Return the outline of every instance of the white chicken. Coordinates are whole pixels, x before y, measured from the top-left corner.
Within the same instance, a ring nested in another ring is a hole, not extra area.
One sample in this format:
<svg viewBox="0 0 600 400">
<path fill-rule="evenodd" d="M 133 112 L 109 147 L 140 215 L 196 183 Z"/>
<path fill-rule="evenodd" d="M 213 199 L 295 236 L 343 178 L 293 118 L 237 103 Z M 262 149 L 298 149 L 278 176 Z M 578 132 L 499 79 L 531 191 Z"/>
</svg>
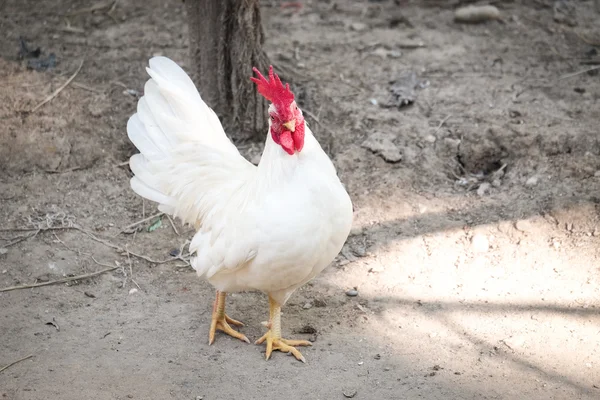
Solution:
<svg viewBox="0 0 600 400">
<path fill-rule="evenodd" d="M 131 188 L 142 197 L 159 203 L 159 209 L 195 226 L 197 231 L 190 245 L 190 252 L 196 256 L 190 261 L 199 276 L 209 281 L 217 289 L 208 341 L 213 344 L 216 329 L 249 343 L 247 337 L 229 326 L 244 324 L 225 315 L 225 293 L 254 290 L 264 292 L 269 296 L 270 314 L 267 333 L 255 343 L 266 343 L 266 360 L 274 350 L 289 353 L 304 362 L 304 357 L 294 346 L 311 345 L 308 341 L 283 339 L 281 333 L 280 310 L 293 292 L 321 272 L 340 251 L 351 229 L 353 211 L 350 198 L 337 176 L 334 166 L 309 129 L 288 85 L 283 85 L 271 66 L 268 81 L 255 67 L 257 89 L 269 102 L 269 132 L 259 165 L 255 166 L 243 158 L 226 135 L 216 114 L 204 103 L 191 79 L 176 63 L 166 57 L 154 57 L 149 62 L 148 72 L 151 78 L 146 83 L 143 97 L 138 101 L 137 113 L 130 118 L 127 125 L 128 136 L 141 153 L 131 156 L 130 166 L 135 176 L 131 180 Z"/>
</svg>

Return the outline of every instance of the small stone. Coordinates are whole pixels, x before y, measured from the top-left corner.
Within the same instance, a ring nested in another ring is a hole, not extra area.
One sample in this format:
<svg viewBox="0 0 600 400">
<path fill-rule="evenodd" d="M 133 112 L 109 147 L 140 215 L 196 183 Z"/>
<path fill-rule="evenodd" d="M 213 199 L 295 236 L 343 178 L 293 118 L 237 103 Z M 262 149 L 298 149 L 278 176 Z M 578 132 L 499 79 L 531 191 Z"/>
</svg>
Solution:
<svg viewBox="0 0 600 400">
<path fill-rule="evenodd" d="M 381 355 L 380 354 L 376 354 L 374 357 L 375 360 L 379 360 L 381 359 Z"/>
<path fill-rule="evenodd" d="M 343 392 L 344 397 L 349 398 L 353 398 L 356 396 L 357 392 L 357 390 L 355 389 L 344 389 Z"/>
<path fill-rule="evenodd" d="M 454 16 L 455 22 L 470 23 L 478 23 L 501 18 L 500 17 L 500 11 L 495 6 L 487 5 L 478 6 L 474 5 L 469 5 L 471 6 L 462 7 L 456 10 Z"/>
<path fill-rule="evenodd" d="M 368 25 L 364 23 L 360 22 L 355 22 L 351 24 L 350 25 L 351 30 L 353 30 L 359 32 L 364 31 L 368 29 Z"/>
<path fill-rule="evenodd" d="M 506 346 L 512 350 L 515 350 L 523 346 L 525 342 L 525 338 L 522 336 L 512 336 L 514 337 L 507 338 L 502 341 Z"/>
<path fill-rule="evenodd" d="M 492 182 L 492 186 L 497 188 L 501 186 L 501 180 L 499 179 L 494 179 Z"/>
<path fill-rule="evenodd" d="M 205 398 L 202 396 L 196 396 L 195 400 L 202 400 Z"/>
<path fill-rule="evenodd" d="M 356 226 L 351 229 L 349 236 L 358 236 L 363 234 L 364 232 L 364 228 L 359 226 Z"/>
<path fill-rule="evenodd" d="M 346 290 L 346 295 L 350 297 L 354 297 L 358 296 L 358 290 L 354 288 L 347 291 Z"/>
<path fill-rule="evenodd" d="M 600 170 L 598 172 L 597 170 L 594 174 L 594 177 L 600 178 Z"/>
<path fill-rule="evenodd" d="M 435 143 L 437 139 L 435 136 L 430 134 L 431 135 L 427 135 L 424 139 L 426 139 L 424 140 L 430 143 Z"/>
<path fill-rule="evenodd" d="M 313 302 L 315 307 L 326 307 L 326 305 L 327 305 L 325 301 L 321 299 L 315 299 Z"/>
<path fill-rule="evenodd" d="M 133 288 L 129 290 L 129 295 L 134 294 L 138 292 L 138 289 L 134 288 Z"/>
<path fill-rule="evenodd" d="M 523 232 L 529 232 L 531 231 L 533 227 L 531 222 L 527 220 L 520 220 L 515 223 L 515 228 L 520 231 Z"/>
<path fill-rule="evenodd" d="M 0 248 L 0 255 L 4 255 L 8 253 L 8 249 L 6 248 Z"/>
<path fill-rule="evenodd" d="M 478 196 L 482 197 L 486 195 L 489 191 L 491 187 L 490 183 L 486 182 L 482 182 L 477 190 L 477 192 Z"/>
<path fill-rule="evenodd" d="M 313 307 L 313 304 L 309 302 L 308 302 L 303 305 L 303 309 L 309 309 Z"/>
<path fill-rule="evenodd" d="M 531 177 L 525 182 L 525 185 L 529 187 L 533 187 L 533 186 L 537 185 L 539 178 L 535 176 Z"/>
<path fill-rule="evenodd" d="M 380 132 L 375 132 L 368 137 L 362 144 L 362 146 L 376 154 L 378 154 L 386 161 L 392 163 L 398 162 L 402 160 L 402 155 L 399 149 L 393 142 L 395 135 L 391 134 L 387 134 Z"/>
<path fill-rule="evenodd" d="M 489 242 L 488 238 L 484 235 L 478 233 L 473 236 L 471 240 L 471 243 L 474 251 L 478 253 L 483 253 L 488 251 L 489 247 Z"/>
</svg>

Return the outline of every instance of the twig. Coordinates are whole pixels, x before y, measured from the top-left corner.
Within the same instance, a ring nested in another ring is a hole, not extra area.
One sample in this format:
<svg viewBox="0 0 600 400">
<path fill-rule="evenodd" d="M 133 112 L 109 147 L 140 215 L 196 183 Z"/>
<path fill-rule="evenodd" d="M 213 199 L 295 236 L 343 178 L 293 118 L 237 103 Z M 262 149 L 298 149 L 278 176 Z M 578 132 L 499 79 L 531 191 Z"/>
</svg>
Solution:
<svg viewBox="0 0 600 400">
<path fill-rule="evenodd" d="M 15 361 L 5 366 L 0 369 L 0 373 L 12 366 L 18 363 L 26 360 L 35 356 L 32 354 L 25 357 Z"/>
<path fill-rule="evenodd" d="M 80 88 L 84 90 L 85 90 L 96 93 L 103 93 L 102 91 L 88 86 L 77 82 L 73 82 L 72 85 L 72 86 Z"/>
<path fill-rule="evenodd" d="M 74 16 L 82 14 L 90 13 L 94 13 L 96 11 L 101 11 L 106 10 L 105 13 L 111 12 L 116 4 L 116 1 L 112 0 L 114 1 L 110 1 L 98 4 L 94 4 L 93 6 L 80 9 L 66 14 L 66 16 Z"/>
<path fill-rule="evenodd" d="M 130 277 L 132 282 L 136 285 L 139 290 L 142 290 L 138 283 L 137 283 L 133 277 L 132 260 L 131 262 L 130 253 L 126 246 L 126 248 L 128 261 L 130 273 Z"/>
<path fill-rule="evenodd" d="M 83 66 L 84 60 L 82 60 L 74 74 L 62 85 L 57 89 L 50 95 L 31 110 L 30 113 L 34 112 L 57 96 L 64 88 L 68 86 L 71 82 L 77 75 Z"/>
<path fill-rule="evenodd" d="M 44 170 L 44 172 L 51 174 L 60 174 L 77 171 L 79 170 L 86 169 L 91 167 L 91 165 L 87 165 L 89 166 L 78 166 L 69 168 L 62 170 Z"/>
<path fill-rule="evenodd" d="M 600 65 L 598 65 L 584 70 L 569 74 L 564 75 L 558 78 L 558 80 L 560 80 L 576 76 L 581 74 L 586 73 L 591 71 L 600 69 Z"/>
<path fill-rule="evenodd" d="M 591 40 L 582 34 L 574 30 L 572 32 L 579 38 L 587 44 L 593 46 L 600 46 L 600 41 Z"/>
<path fill-rule="evenodd" d="M 174 222 L 171 217 L 167 214 L 165 214 L 171 225 L 173 230 L 177 236 L 180 236 L 180 234 L 177 229 L 174 223 Z"/>
<path fill-rule="evenodd" d="M 157 213 L 151 216 L 138 221 L 123 228 L 115 235 L 113 236 L 115 237 L 119 235 L 121 233 L 139 225 L 150 220 L 155 218 L 160 217 L 165 214 L 162 212 Z"/>
<path fill-rule="evenodd" d="M 37 235 L 37 231 L 35 234 L 31 235 L 25 235 L 19 236 L 15 238 L 10 242 L 4 245 L 4 247 L 9 247 L 19 243 L 36 235 Z"/>
<path fill-rule="evenodd" d="M 87 279 L 101 274 L 115 270 L 121 267 L 118 266 L 111 267 L 109 268 L 91 273 L 61 279 L 52 281 L 38 283 L 26 285 L 16 286 L 9 287 L 0 289 L 0 292 L 5 292 L 15 290 L 23 289 L 32 288 L 50 285 L 67 282 L 75 280 Z M 107 266 L 109 265 L 98 262 L 93 256 L 91 256 L 92 260 L 97 264 L 103 266 Z"/>
<path fill-rule="evenodd" d="M 57 234 L 53 232 L 53 234 L 56 240 L 57 241 L 70 251 L 71 251 L 78 254 L 79 256 L 83 255 L 90 256 L 92 255 L 89 253 L 82 252 L 79 250 L 72 249 L 71 247 L 70 247 L 56 235 Z"/>
<path fill-rule="evenodd" d="M 442 127 L 447 120 L 451 117 L 451 114 L 449 114 L 442 120 L 436 129 L 433 134 L 435 136 Z"/>
<path fill-rule="evenodd" d="M 128 165 L 130 161 L 129 160 L 113 165 L 113 167 L 122 167 Z"/>
<path fill-rule="evenodd" d="M 116 250 L 121 253 L 129 252 L 129 254 L 154 264 L 162 264 L 180 260 L 186 262 L 181 256 L 170 258 L 163 260 L 156 260 L 144 255 L 133 252 L 125 249 L 104 239 L 98 237 L 93 233 L 69 221 L 69 225 L 54 227 L 50 225 L 53 222 L 46 222 L 47 226 L 42 226 L 35 228 L 14 228 L 10 229 L 2 228 L 0 231 L 15 231 L 28 232 L 30 233 L 22 236 L 23 237 L 18 237 L 9 244 L 10 245 L 35 237 L 41 232 L 47 231 L 64 230 L 72 229 L 83 233 L 93 240 L 106 246 Z M 146 222 L 143 220 L 135 224 Z M 156 216 L 149 217 L 149 219 L 156 217 Z M 134 224 L 129 226 L 136 226 Z M 5 244 L 4 247 L 8 247 Z"/>
</svg>

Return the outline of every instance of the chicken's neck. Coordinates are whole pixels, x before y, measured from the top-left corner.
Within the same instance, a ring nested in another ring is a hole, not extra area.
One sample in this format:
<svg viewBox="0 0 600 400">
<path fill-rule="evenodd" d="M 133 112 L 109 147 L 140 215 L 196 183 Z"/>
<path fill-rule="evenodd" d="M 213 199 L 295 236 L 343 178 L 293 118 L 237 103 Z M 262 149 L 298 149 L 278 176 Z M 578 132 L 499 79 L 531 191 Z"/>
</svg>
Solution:
<svg viewBox="0 0 600 400">
<path fill-rule="evenodd" d="M 307 166 L 312 167 L 316 167 L 322 165 L 324 173 L 329 168 L 333 168 L 330 160 L 324 152 L 307 125 L 305 125 L 305 137 L 304 146 L 302 150 L 291 155 L 285 152 L 279 144 L 275 143 L 270 132 L 267 136 L 265 148 L 258 166 L 258 177 L 264 184 L 271 185 L 277 185 L 289 182 L 293 179 L 296 174 L 302 173 Z"/>
</svg>

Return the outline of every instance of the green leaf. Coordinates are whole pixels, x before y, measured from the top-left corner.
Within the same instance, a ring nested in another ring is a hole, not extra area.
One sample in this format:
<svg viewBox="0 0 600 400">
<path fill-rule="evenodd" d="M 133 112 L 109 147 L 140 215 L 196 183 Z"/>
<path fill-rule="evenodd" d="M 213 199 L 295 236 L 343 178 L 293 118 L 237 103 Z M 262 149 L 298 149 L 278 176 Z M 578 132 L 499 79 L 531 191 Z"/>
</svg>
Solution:
<svg viewBox="0 0 600 400">
<path fill-rule="evenodd" d="M 148 232 L 152 232 L 159 228 L 162 224 L 162 219 L 160 216 L 156 221 L 151 224 L 147 229 Z"/>
</svg>

